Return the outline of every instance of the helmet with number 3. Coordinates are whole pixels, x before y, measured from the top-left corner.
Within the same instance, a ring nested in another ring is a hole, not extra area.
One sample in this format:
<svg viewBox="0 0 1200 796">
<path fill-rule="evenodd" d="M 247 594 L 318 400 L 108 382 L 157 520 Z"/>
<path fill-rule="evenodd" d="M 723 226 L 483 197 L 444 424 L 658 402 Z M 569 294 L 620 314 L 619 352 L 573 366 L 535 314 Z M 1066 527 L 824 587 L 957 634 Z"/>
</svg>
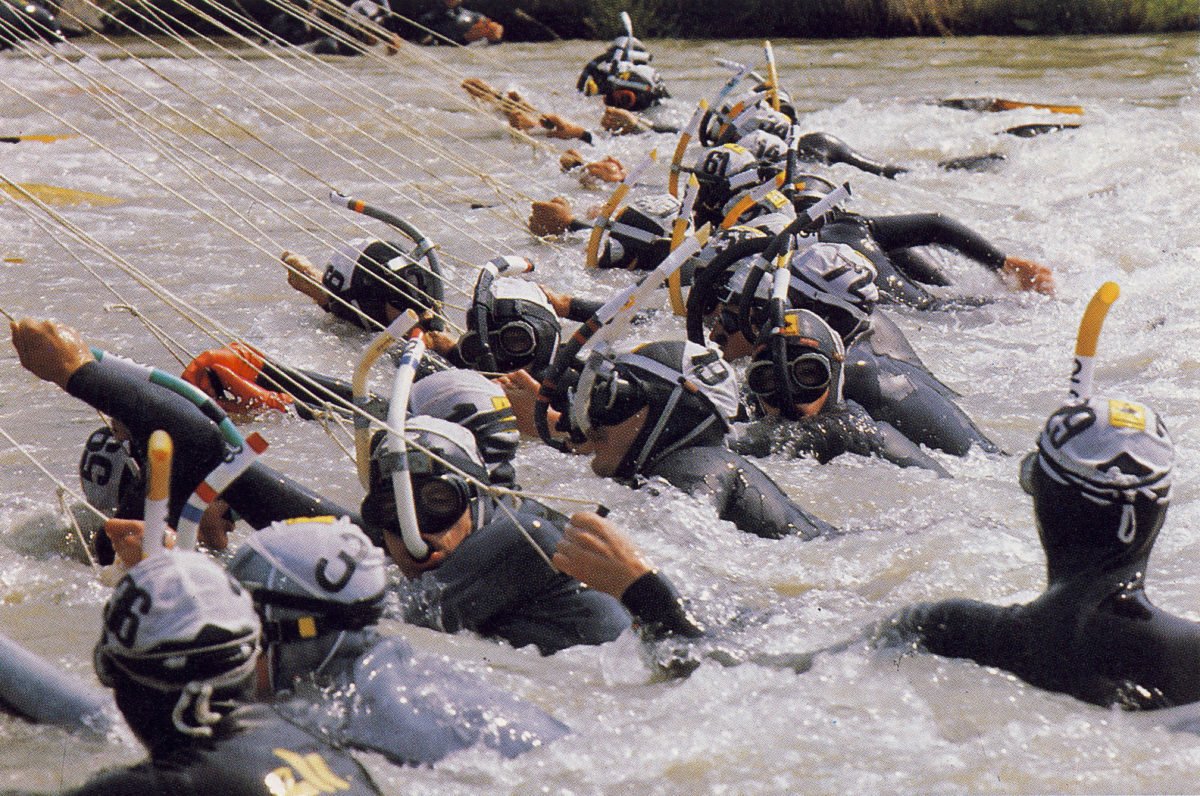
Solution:
<svg viewBox="0 0 1200 796">
<path fill-rule="evenodd" d="M 330 658 L 347 633 L 359 631 L 377 622 L 382 612 L 387 581 L 382 551 L 348 518 L 318 517 L 279 521 L 249 536 L 229 563 L 229 571 L 249 592 L 261 618 L 272 683 L 277 688 L 287 686 L 293 679 L 306 673 L 319 673 L 320 666 Z"/>
</svg>

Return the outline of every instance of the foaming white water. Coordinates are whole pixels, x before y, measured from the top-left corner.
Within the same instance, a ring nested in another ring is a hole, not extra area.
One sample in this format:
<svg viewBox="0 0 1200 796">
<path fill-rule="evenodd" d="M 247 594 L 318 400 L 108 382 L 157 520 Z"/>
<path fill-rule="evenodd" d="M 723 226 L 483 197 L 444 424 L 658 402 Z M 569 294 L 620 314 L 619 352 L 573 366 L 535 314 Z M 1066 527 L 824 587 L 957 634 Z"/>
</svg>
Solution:
<svg viewBox="0 0 1200 796">
<path fill-rule="evenodd" d="M 961 394 L 967 411 L 1006 449 L 1019 455 L 1063 396 L 1075 328 L 1088 297 L 1107 278 L 1123 287 L 1100 342 L 1098 389 L 1149 403 L 1167 419 L 1179 450 L 1174 507 L 1152 563 L 1150 595 L 1170 610 L 1198 619 L 1198 453 L 1194 291 L 1200 247 L 1191 198 L 1200 161 L 1194 37 L 774 43 L 783 75 L 812 128 L 833 132 L 868 154 L 913 168 L 894 183 L 839 167 L 831 172 L 854 185 L 854 207 L 866 213 L 947 212 L 1015 253 L 1052 265 L 1060 283 L 1058 300 L 1011 294 L 976 266 L 945 256 L 961 290 L 996 296 L 989 307 L 955 314 L 892 313 L 931 368 Z M 289 247 L 322 262 L 333 237 L 387 232 L 326 204 L 324 181 L 409 217 L 441 244 L 463 286 L 482 257 L 515 249 L 538 261 L 537 277 L 556 288 L 604 297 L 628 276 L 584 272 L 579 238 L 562 249 L 535 244 L 504 211 L 470 210 L 460 195 L 497 200 L 480 181 L 397 134 L 365 90 L 350 83 L 348 98 L 311 90 L 306 79 L 264 58 L 253 63 L 150 60 L 159 75 L 130 60 L 80 60 L 78 69 L 108 87 L 95 88 L 73 66 L 1 57 L 2 80 L 49 109 L 5 92 L 4 133 L 65 131 L 62 117 L 96 138 L 2 147 L 5 177 L 115 195 L 124 205 L 63 208 L 64 216 L 188 300 L 290 364 L 348 375 L 363 341 L 312 310 L 285 285 L 276 250 Z M 819 658 L 809 674 L 706 663 L 684 683 L 652 683 L 633 640 L 543 658 L 480 640 L 398 628 L 416 643 L 535 700 L 573 727 L 574 736 L 513 762 L 470 751 L 429 770 L 374 768 L 392 792 L 567 791 L 747 792 L 1178 791 L 1196 768 L 1195 735 L 1163 731 L 1160 717 L 1115 714 L 1030 688 L 1003 673 L 928 656 L 880 657 L 858 647 Z M 524 484 L 542 490 L 605 502 L 733 652 L 795 652 L 833 644 L 908 602 L 960 595 L 1007 603 L 1036 596 L 1044 578 L 1027 499 L 1016 484 L 1016 457 L 939 457 L 954 481 L 846 457 L 828 465 L 770 460 L 763 465 L 800 502 L 848 531 L 834 540 L 768 541 L 748 536 L 674 493 L 635 492 L 591 476 L 586 463 L 528 443 L 518 458 Z M 15 451 L 5 451 L 0 521 L 0 629 L 86 677 L 103 591 L 73 554 L 51 485 Z M 114 299 L 58 246 L 60 239 L 195 351 L 213 345 L 103 259 L 6 203 L 0 210 L 6 282 L 2 307 L 14 315 L 52 315 L 75 324 L 96 344 L 177 373 L 178 366 L 129 314 L 104 311 Z M 427 141 L 510 184 L 501 194 L 569 195 L 577 209 L 604 200 L 463 109 L 448 95 L 425 90 L 412 74 L 348 59 L 337 66 L 395 99 L 389 111 L 428 129 Z M 71 487 L 82 440 L 99 423 L 94 412 L 20 370 L 12 354 L 0 358 L 0 423 Z M 130 745 L 102 744 L 4 719 L 0 787 L 51 788 L 83 780 L 90 769 L 138 757 Z M 569 92 L 575 71 L 597 47 L 566 43 L 491 49 L 508 67 L 477 67 L 473 54 L 437 52 L 467 73 L 526 92 L 538 104 L 594 123 L 600 111 Z M 260 420 L 272 464 L 349 505 L 361 497 L 349 462 L 314 425 L 277 417 Z M 93 101 L 97 95 L 129 97 L 168 124 L 156 134 L 180 149 L 194 141 L 229 164 L 230 183 L 193 165 L 188 167 L 250 220 L 248 225 Z M 759 58 L 755 44 L 652 43 L 677 99 L 668 113 L 684 120 L 692 101 L 724 77 L 710 57 Z M 976 94 L 1084 105 L 1082 120 L 1029 110 L 991 116 L 937 108 L 913 99 Z M 279 175 L 264 174 L 167 110 L 169 104 L 268 161 Z M 607 141 L 586 154 L 612 152 L 631 165 L 652 145 L 669 154 L 671 135 Z M 1015 123 L 1081 120 L 1082 127 L 1029 140 L 996 134 Z M 990 173 L 946 172 L 937 160 L 996 151 L 1006 156 Z M 351 142 L 365 157 L 341 161 L 305 137 L 317 133 Z M 256 86 L 304 113 L 295 130 L 272 117 Z M 166 89 L 166 76 L 221 109 L 203 111 Z M 637 330 L 655 338 L 677 334 L 675 321 L 659 315 Z M 250 239 L 242 239 L 153 180 L 177 189 Z M 271 212 L 276 202 L 293 207 L 306 219 L 299 229 Z M 250 200 L 233 186 L 246 179 L 270 191 Z M 238 125 L 298 159 L 286 164 Z M 139 96 L 122 78 L 153 92 Z"/>
</svg>

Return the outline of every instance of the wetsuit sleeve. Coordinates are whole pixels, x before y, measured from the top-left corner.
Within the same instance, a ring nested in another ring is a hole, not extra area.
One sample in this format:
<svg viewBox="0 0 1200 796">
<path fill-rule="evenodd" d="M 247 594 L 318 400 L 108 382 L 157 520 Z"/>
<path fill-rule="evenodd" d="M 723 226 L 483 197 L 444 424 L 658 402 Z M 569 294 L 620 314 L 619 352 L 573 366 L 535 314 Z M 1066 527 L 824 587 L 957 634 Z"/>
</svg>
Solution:
<svg viewBox="0 0 1200 796">
<path fill-rule="evenodd" d="M 834 527 L 812 515 L 793 502 L 773 480 L 743 457 L 724 448 L 712 447 L 697 447 L 676 452 L 657 463 L 648 475 L 661 477 L 687 494 L 714 500 L 720 519 L 732 522 L 741 530 L 772 539 L 798 534 L 808 539 L 837 531 Z"/>
<path fill-rule="evenodd" d="M 645 574 L 628 587 L 621 598 L 621 602 L 640 623 L 653 639 L 657 640 L 669 634 L 678 634 L 692 639 L 704 635 L 704 630 L 689 614 L 680 595 L 671 582 L 659 572 L 653 571 Z"/>
<path fill-rule="evenodd" d="M 544 655 L 575 644 L 596 644 L 611 640 L 629 626 L 630 616 L 613 597 L 586 588 L 576 580 L 554 570 L 531 545 L 511 518 L 501 514 L 483 528 L 475 531 L 436 569 L 405 585 L 402 596 L 406 621 L 446 632 L 468 629 L 488 636 L 500 636 L 517 647 L 534 642 Z M 517 514 L 524 529 L 547 557 L 551 556 L 563 532 L 549 519 Z"/>
<path fill-rule="evenodd" d="M 1002 268 L 1006 258 L 1005 254 L 983 237 L 956 220 L 939 213 L 922 213 L 905 215 L 872 217 L 867 220 L 872 234 L 885 251 L 924 245 L 941 245 L 951 247 L 963 255 L 984 265 L 995 272 Z"/>
<path fill-rule="evenodd" d="M 813 132 L 801 136 L 798 143 L 798 155 L 803 160 L 828 164 L 845 163 L 866 172 L 890 178 L 908 171 L 902 167 L 878 163 L 867 158 L 854 150 L 843 140 L 830 134 L 821 132 Z"/>
<path fill-rule="evenodd" d="M 173 525 L 177 522 L 180 510 L 193 491 L 222 460 L 226 445 L 217 425 L 189 401 L 167 389 L 135 377 L 119 365 L 107 361 L 86 363 L 74 373 L 67 385 L 66 392 L 126 424 L 131 432 L 136 453 L 144 459 L 147 442 L 153 430 L 162 429 L 171 435 L 176 451 L 187 453 L 173 458 L 168 522 Z M 257 529 L 275 520 L 301 516 L 346 515 L 357 523 L 356 514 L 326 499 L 257 461 L 222 494 L 236 512 Z"/>
<path fill-rule="evenodd" d="M 592 317 L 598 309 L 602 308 L 604 301 L 583 298 L 578 296 L 573 296 L 570 300 L 568 311 L 566 318 L 569 320 L 582 323 Z"/>
<path fill-rule="evenodd" d="M 951 477 L 949 473 L 935 460 L 893 426 L 885 422 L 878 422 L 881 439 L 881 444 L 878 450 L 878 456 L 902 467 L 918 467 L 936 472 L 940 477 Z"/>
<path fill-rule="evenodd" d="M 907 606 L 877 625 L 870 634 L 874 647 L 885 648 L 912 645 L 931 653 L 947 657 L 972 659 L 984 665 L 996 665 L 1011 670 L 1015 668 L 1013 659 L 1021 654 L 1021 645 L 1014 642 L 1020 634 L 1013 633 L 1009 627 L 1017 609 L 1000 607 L 973 600 L 949 600 L 935 603 L 921 603 Z"/>
<path fill-rule="evenodd" d="M 297 408 L 304 420 L 313 419 L 312 410 L 326 407 L 331 403 L 339 400 L 348 404 L 353 402 L 353 388 L 350 382 L 313 371 L 295 368 L 265 360 L 254 382 L 269 389 L 285 391 L 301 403 Z M 372 394 L 368 396 L 369 404 L 365 407 L 366 411 L 381 419 L 387 416 L 388 400 Z"/>
</svg>

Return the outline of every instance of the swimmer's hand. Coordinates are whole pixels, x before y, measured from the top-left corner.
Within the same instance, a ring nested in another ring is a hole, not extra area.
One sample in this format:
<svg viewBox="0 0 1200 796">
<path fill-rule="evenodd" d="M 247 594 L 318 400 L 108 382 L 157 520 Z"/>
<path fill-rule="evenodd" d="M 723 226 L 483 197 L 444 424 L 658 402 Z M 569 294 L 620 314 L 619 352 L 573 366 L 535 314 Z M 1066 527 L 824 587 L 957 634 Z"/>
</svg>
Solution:
<svg viewBox="0 0 1200 796">
<path fill-rule="evenodd" d="M 560 156 L 559 163 L 560 167 L 563 172 L 567 172 L 584 165 L 585 161 L 582 155 L 576 149 L 568 149 Z"/>
<path fill-rule="evenodd" d="M 26 318 L 10 323 L 11 339 L 22 366 L 39 378 L 54 383 L 65 390 L 70 377 L 81 367 L 94 359 L 93 354 L 77 330 L 55 321 Z"/>
<path fill-rule="evenodd" d="M 283 251 L 279 258 L 288 270 L 287 279 L 289 286 L 309 297 L 323 309 L 327 309 L 330 299 L 328 293 L 324 288 L 322 282 L 322 273 L 306 258 L 302 255 L 288 251 Z"/>
<path fill-rule="evenodd" d="M 569 316 L 571 308 L 571 296 L 553 291 L 543 285 L 540 285 L 542 291 L 547 298 L 556 315 L 561 318 L 565 318 Z"/>
<path fill-rule="evenodd" d="M 1055 285 L 1053 275 L 1049 268 L 1030 260 L 1013 256 L 1007 256 L 1001 270 L 1005 274 L 1013 278 L 1021 290 L 1037 292 L 1044 295 L 1055 296 Z"/>
<path fill-rule="evenodd" d="M 434 353 L 444 357 L 449 356 L 458 341 L 453 337 L 444 332 L 433 330 L 425 330 L 423 335 L 427 348 Z"/>
<path fill-rule="evenodd" d="M 499 99 L 501 95 L 499 91 L 484 81 L 478 78 L 471 77 L 464 79 L 460 85 L 469 95 L 478 100 L 485 101 L 495 101 Z"/>
<path fill-rule="evenodd" d="M 477 20 L 472 26 L 463 36 L 464 40 L 468 43 L 486 39 L 490 43 L 497 43 L 503 38 L 503 26 L 488 18 L 484 17 Z"/>
<path fill-rule="evenodd" d="M 103 529 L 111 542 L 116 556 L 126 568 L 131 568 L 145 558 L 143 550 L 144 524 L 143 520 L 119 519 L 108 519 Z M 232 532 L 234 524 L 230 517 L 230 506 L 218 496 L 202 514 L 197 533 L 197 540 L 212 550 L 225 550 L 228 546 L 228 535 Z M 175 547 L 175 532 L 169 528 L 164 541 L 168 549 Z"/>
<path fill-rule="evenodd" d="M 557 114 L 543 114 L 537 122 L 546 130 L 547 137 L 566 140 L 579 139 L 588 140 L 591 135 L 581 126 L 569 121 Z"/>
<path fill-rule="evenodd" d="M 535 410 L 540 383 L 524 370 L 519 370 L 500 376 L 495 380 L 504 391 L 510 403 L 517 422 L 518 431 L 523 435 L 535 438 L 539 437 L 535 420 Z M 550 425 L 552 429 L 556 423 L 558 413 L 550 409 Z"/>
<path fill-rule="evenodd" d="M 387 544 L 387 548 L 391 557 L 406 578 L 411 579 L 418 579 L 424 572 L 438 568 L 445 560 L 448 554 L 440 550 L 433 550 L 424 560 L 418 561 L 409 553 L 399 535 L 393 534 L 385 534 L 385 541 L 391 537 L 397 541 Z"/>
<path fill-rule="evenodd" d="M 531 213 L 528 222 L 530 230 L 539 237 L 561 235 L 567 230 L 574 219 L 569 202 L 566 198 L 560 196 L 547 201 L 532 202 Z"/>
<path fill-rule="evenodd" d="M 620 599 L 631 584 L 652 570 L 633 543 L 613 523 L 593 512 L 581 512 L 573 515 L 564 529 L 564 533 L 551 560 L 559 570 L 583 582 L 592 588 Z"/>
<path fill-rule="evenodd" d="M 612 183 L 622 182 L 626 178 L 627 173 L 622 163 L 613 156 L 607 156 L 601 160 L 586 164 L 581 181 L 586 182 L 602 181 Z"/>
<path fill-rule="evenodd" d="M 601 126 L 606 130 L 618 135 L 629 134 L 641 132 L 645 129 L 645 124 L 633 113 L 624 109 L 612 107 L 606 107 L 601 119 Z"/>
</svg>

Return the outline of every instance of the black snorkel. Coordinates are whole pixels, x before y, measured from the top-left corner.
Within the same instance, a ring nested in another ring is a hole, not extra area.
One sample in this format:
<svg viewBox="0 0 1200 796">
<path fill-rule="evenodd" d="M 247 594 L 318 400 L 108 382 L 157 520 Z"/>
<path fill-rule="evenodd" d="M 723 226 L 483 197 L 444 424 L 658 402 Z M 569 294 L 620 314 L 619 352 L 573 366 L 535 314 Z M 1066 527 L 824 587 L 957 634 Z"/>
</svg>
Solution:
<svg viewBox="0 0 1200 796">
<path fill-rule="evenodd" d="M 445 280 L 435 244 L 413 225 L 391 213 L 335 191 L 330 191 L 329 198 L 333 204 L 380 221 L 402 232 L 414 242 L 415 248 L 406 255 L 419 267 L 419 261 L 424 258 L 428 265 L 425 269 L 432 275 L 434 279 L 425 281 L 428 289 L 421 290 L 430 300 L 429 315 L 425 325 L 431 330 L 440 331 L 446 327 L 441 316 L 445 293 Z"/>
<path fill-rule="evenodd" d="M 849 183 L 845 183 L 805 211 L 773 238 L 765 239 L 764 249 L 754 258 L 739 308 L 739 321 L 742 331 L 749 338 L 749 316 L 752 298 L 764 271 L 782 254 L 790 250 L 793 236 L 811 231 L 828 211 L 851 195 Z M 687 339 L 702 345 L 705 341 L 703 322 L 706 306 L 717 285 L 722 284 L 734 265 L 746 254 L 735 246 L 724 250 L 705 268 L 695 276 L 695 283 L 688 296 L 687 309 Z"/>
</svg>

